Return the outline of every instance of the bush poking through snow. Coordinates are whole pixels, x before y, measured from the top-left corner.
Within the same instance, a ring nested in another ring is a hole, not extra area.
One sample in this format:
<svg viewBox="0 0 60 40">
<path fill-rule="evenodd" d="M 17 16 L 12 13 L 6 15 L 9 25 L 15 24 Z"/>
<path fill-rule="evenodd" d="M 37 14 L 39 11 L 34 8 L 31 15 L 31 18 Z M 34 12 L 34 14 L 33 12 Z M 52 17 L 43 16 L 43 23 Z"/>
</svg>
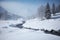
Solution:
<svg viewBox="0 0 60 40">
<path fill-rule="evenodd" d="M 60 30 L 57 31 L 52 29 L 52 30 L 49 31 L 49 30 L 42 29 L 40 30 L 45 32 L 43 33 L 51 34 L 55 35 L 60 36 Z"/>
</svg>

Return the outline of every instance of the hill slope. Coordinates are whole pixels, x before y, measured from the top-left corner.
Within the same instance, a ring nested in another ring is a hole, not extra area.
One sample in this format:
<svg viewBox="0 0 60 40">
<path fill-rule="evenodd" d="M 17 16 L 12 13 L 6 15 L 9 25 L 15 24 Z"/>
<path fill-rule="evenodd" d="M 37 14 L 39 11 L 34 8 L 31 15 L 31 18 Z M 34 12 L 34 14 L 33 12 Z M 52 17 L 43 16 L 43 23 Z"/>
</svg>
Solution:
<svg viewBox="0 0 60 40">
<path fill-rule="evenodd" d="M 19 18 L 24 18 L 22 17 L 17 15 L 9 12 L 2 7 L 0 5 L 0 20 L 15 20 Z"/>
</svg>

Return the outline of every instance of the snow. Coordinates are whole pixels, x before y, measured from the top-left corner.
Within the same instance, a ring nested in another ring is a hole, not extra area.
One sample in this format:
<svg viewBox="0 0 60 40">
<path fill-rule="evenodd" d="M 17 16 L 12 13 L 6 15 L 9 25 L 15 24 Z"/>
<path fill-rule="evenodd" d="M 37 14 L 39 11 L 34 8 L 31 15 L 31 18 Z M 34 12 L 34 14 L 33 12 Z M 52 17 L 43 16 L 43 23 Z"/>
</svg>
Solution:
<svg viewBox="0 0 60 40">
<path fill-rule="evenodd" d="M 21 17 L 20 19 L 14 20 L 7 20 L 3 21 L 5 20 L 0 20 L 0 25 L 3 26 L 7 25 L 6 26 L 13 24 L 13 25 L 22 23 L 22 21 L 24 21 Z M 5 24 L 6 25 L 4 25 L 4 24 Z"/>
<path fill-rule="evenodd" d="M 60 13 L 57 13 L 55 14 L 59 16 L 52 16 L 52 18 L 48 20 L 42 20 L 41 22 L 39 18 L 32 19 L 27 21 L 26 22 L 24 25 L 26 27 L 36 28 L 43 29 L 49 29 L 49 30 L 53 29 L 57 30 L 60 29 L 60 15 L 57 14 L 60 14 Z"/>
<path fill-rule="evenodd" d="M 12 20 L 6 21 L 0 21 L 0 40 L 60 40 L 60 37 L 55 35 L 49 34 L 45 34 L 45 33 L 41 31 L 37 31 L 26 29 L 23 28 L 23 29 L 12 27 L 8 26 L 11 24 L 17 24 L 23 21 L 19 20 L 21 19 L 13 21 Z M 57 13 L 56 16 L 52 16 L 52 19 L 46 20 L 42 20 L 41 22 L 38 18 L 27 20 L 26 22 L 23 26 L 25 27 L 32 28 L 45 29 L 51 30 L 52 29 L 56 30 L 60 29 L 60 17 L 59 19 L 60 15 L 57 14 L 60 14 L 60 13 Z"/>
<path fill-rule="evenodd" d="M 40 21 L 37 19 L 33 19 L 35 20 L 30 20 L 25 23 L 24 26 L 27 27 L 35 28 L 46 29 L 60 29 L 60 26 L 59 28 L 60 24 L 60 20 L 56 20 L 50 19 L 52 20 L 46 20 Z M 32 22 L 31 23 L 31 21 L 32 21 Z"/>
</svg>

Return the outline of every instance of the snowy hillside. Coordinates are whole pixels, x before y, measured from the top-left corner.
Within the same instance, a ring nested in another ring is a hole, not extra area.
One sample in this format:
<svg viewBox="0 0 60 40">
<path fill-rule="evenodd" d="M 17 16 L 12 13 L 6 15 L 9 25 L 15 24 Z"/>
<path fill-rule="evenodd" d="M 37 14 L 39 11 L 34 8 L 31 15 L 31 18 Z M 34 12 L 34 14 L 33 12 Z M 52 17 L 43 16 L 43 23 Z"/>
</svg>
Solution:
<svg viewBox="0 0 60 40">
<path fill-rule="evenodd" d="M 50 39 L 50 40 L 60 40 L 60 37 L 55 35 L 51 35 L 51 34 L 46 34 L 44 32 L 41 31 L 34 31 L 34 30 L 25 29 L 23 28 L 23 29 L 20 29 L 20 28 L 10 27 L 9 24 L 14 24 L 14 23 L 17 24 L 23 21 L 18 20 L 18 21 L 9 21 L 9 22 L 5 22 L 5 23 L 4 22 L 2 23 L 2 21 L 0 22 L 0 40 L 49 40 Z M 56 15 L 55 16 L 52 16 L 52 18 L 48 20 L 43 20 L 41 21 L 38 18 L 27 20 L 26 23 L 23 26 L 28 28 L 48 29 L 48 30 L 54 29 L 54 30 L 57 30 L 60 29 L 60 13 L 56 13 Z M 18 22 L 16 23 L 16 22 Z M 10 23 L 8 24 L 8 23 Z M 4 23 L 4 24 L 3 23 Z"/>
<path fill-rule="evenodd" d="M 39 18 L 29 20 L 23 25 L 26 27 L 38 28 L 43 29 L 56 29 L 54 30 L 60 29 L 60 13 L 56 13 L 56 15 L 54 16 L 52 16 L 52 18 L 48 20 L 42 20 L 41 22 Z"/>
<path fill-rule="evenodd" d="M 8 12 L 8 10 L 6 10 L 2 7 L 0 5 L 0 20 L 15 20 L 19 18 L 24 18 L 21 16 L 19 16 L 15 14 Z"/>
</svg>

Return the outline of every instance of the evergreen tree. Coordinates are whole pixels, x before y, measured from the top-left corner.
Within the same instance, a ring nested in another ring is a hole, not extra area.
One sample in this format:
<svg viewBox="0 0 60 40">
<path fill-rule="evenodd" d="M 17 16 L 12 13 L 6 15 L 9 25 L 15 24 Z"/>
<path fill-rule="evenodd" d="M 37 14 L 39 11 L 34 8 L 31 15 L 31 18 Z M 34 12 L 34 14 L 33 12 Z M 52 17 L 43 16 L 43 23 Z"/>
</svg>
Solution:
<svg viewBox="0 0 60 40">
<path fill-rule="evenodd" d="M 46 19 L 50 19 L 51 17 L 50 7 L 49 3 L 47 3 L 45 11 L 45 17 Z"/>
<path fill-rule="evenodd" d="M 60 5 L 58 5 L 58 12 L 60 12 Z"/>
<path fill-rule="evenodd" d="M 2 13 L 0 13 L 0 20 L 2 16 Z"/>
<path fill-rule="evenodd" d="M 56 8 L 56 13 L 60 12 L 60 3 Z"/>
<path fill-rule="evenodd" d="M 55 10 L 56 12 L 55 5 L 53 2 L 52 9 L 52 14 L 55 15 Z"/>
</svg>

